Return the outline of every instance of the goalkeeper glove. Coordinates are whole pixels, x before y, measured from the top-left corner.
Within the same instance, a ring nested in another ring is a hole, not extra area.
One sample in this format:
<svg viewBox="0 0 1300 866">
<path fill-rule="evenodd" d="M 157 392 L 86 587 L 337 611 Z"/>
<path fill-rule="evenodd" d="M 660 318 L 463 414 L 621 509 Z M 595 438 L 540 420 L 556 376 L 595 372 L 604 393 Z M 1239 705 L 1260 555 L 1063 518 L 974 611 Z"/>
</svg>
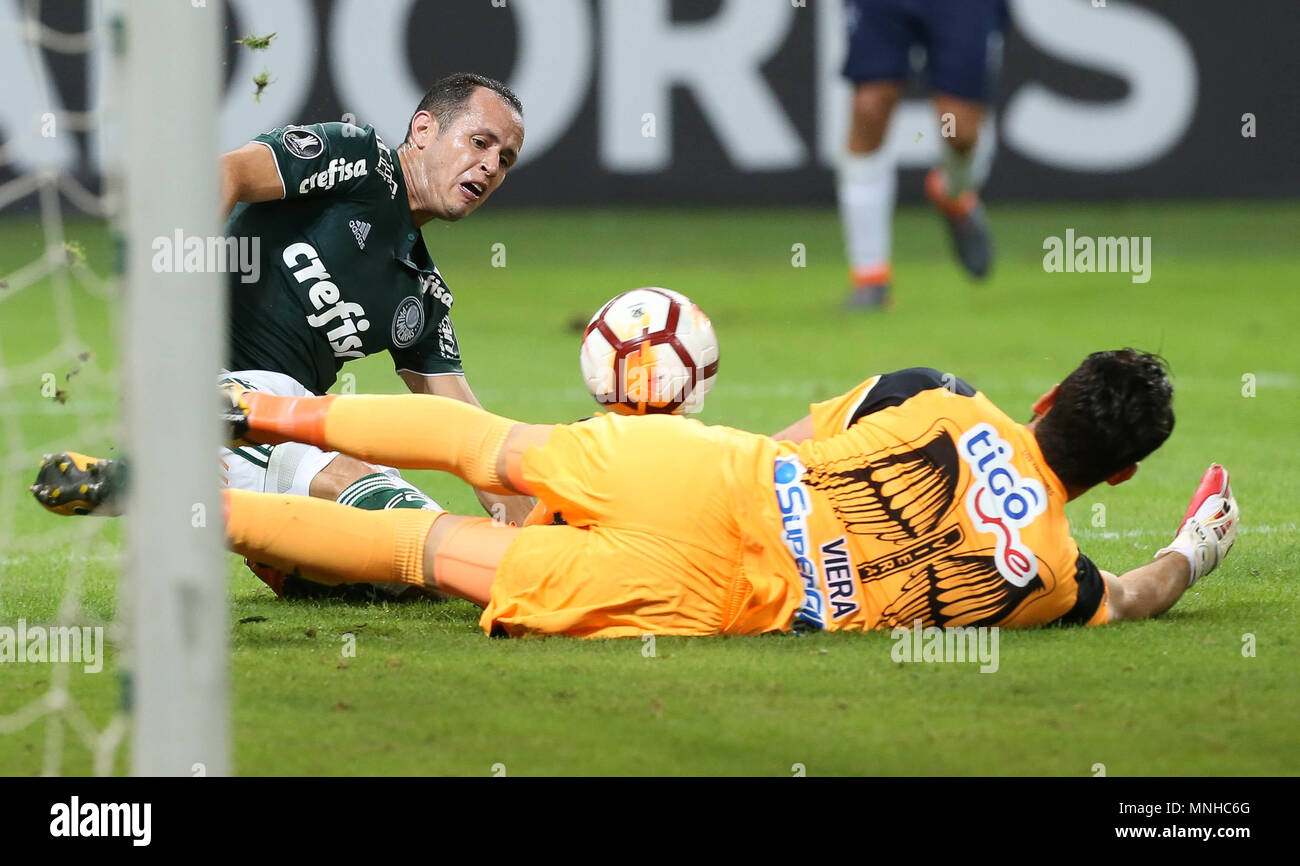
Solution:
<svg viewBox="0 0 1300 866">
<path fill-rule="evenodd" d="M 1217 463 L 1211 465 L 1204 474 L 1173 541 L 1155 554 L 1156 558 L 1175 551 L 1186 557 L 1190 565 L 1189 588 L 1199 579 L 1212 571 L 1227 556 L 1235 541 L 1239 519 L 1239 510 L 1229 485 L 1229 473 Z"/>
</svg>

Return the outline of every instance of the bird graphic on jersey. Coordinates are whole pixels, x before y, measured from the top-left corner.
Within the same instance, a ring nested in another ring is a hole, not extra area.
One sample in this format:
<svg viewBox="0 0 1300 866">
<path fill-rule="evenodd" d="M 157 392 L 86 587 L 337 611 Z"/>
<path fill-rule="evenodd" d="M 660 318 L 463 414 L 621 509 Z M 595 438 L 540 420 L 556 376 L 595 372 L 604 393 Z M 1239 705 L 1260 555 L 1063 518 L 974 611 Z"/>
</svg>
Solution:
<svg viewBox="0 0 1300 866">
<path fill-rule="evenodd" d="M 952 549 L 964 537 L 956 522 L 934 533 L 955 507 L 961 469 L 955 441 L 939 421 L 921 438 L 899 446 L 807 468 L 805 484 L 826 494 L 837 518 L 850 534 L 862 536 L 893 544 L 895 549 L 870 560 L 854 563 L 863 582 L 883 579 L 905 565 L 924 559 L 933 560 L 913 571 L 894 602 L 881 612 L 884 623 L 910 626 L 918 619 L 929 625 L 977 625 L 999 621 L 1026 596 L 1043 586 L 1038 577 L 1022 588 L 1004 581 L 991 556 L 963 555 L 935 559 L 939 553 Z M 909 542 L 908 548 L 898 551 L 899 542 Z M 909 543 L 925 538 L 919 546 Z"/>
<path fill-rule="evenodd" d="M 960 473 L 956 446 L 950 435 L 936 423 L 919 444 L 909 442 L 897 449 L 889 449 L 808 467 L 804 483 L 827 494 L 836 515 L 850 533 L 873 536 L 883 541 L 893 542 L 918 538 L 933 531 L 953 507 Z"/>
<path fill-rule="evenodd" d="M 810 548 L 821 551 L 823 572 L 838 564 L 826 558 L 840 549 L 824 547 L 841 535 L 857 581 L 854 594 L 839 578 L 825 580 L 826 629 L 912 626 L 917 620 L 936 626 L 1009 625 L 1024 619 L 1051 620 L 1069 612 L 1045 609 L 1046 597 L 1065 598 L 1054 591 L 1071 563 L 1087 587 L 1083 600 L 1099 597 L 1100 577 L 1092 581 L 1091 564 L 1072 546 L 1057 491 L 1050 509 L 1035 448 L 1014 423 L 964 381 L 930 369 L 914 368 L 873 378 L 842 397 L 812 407 L 821 444 L 806 444 L 799 450 L 806 470 L 801 480 L 811 493 Z M 1008 515 L 998 497 L 1020 490 L 1028 504 L 1018 520 Z M 1020 487 L 1007 487 L 1007 479 L 1019 479 Z M 1032 533 L 1033 543 L 1021 538 L 1021 532 Z"/>
<path fill-rule="evenodd" d="M 1026 598 L 1045 588 L 1041 573 L 1023 587 L 1018 587 L 1003 579 L 992 556 L 958 555 L 936 559 L 912 573 L 894 602 L 882 610 L 882 622 L 890 626 L 911 627 L 916 620 L 921 620 L 926 626 L 953 627 L 994 625 L 1004 620 Z"/>
</svg>

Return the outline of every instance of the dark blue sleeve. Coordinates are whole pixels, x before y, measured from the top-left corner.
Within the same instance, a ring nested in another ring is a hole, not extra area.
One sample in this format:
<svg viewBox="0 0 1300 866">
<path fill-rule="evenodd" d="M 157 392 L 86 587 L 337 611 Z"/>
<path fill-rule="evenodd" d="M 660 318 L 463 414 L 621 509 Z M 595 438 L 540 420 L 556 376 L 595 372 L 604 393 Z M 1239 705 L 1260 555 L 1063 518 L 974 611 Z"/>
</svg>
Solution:
<svg viewBox="0 0 1300 866">
<path fill-rule="evenodd" d="M 1076 603 L 1072 609 L 1055 621 L 1064 625 L 1083 625 L 1089 622 L 1095 614 L 1105 594 L 1105 584 L 1099 570 L 1091 560 L 1082 554 L 1077 558 L 1075 579 L 1078 586 Z"/>
<path fill-rule="evenodd" d="M 944 387 L 953 393 L 969 397 L 974 396 L 976 390 L 963 380 L 949 373 L 926 367 L 913 367 L 882 375 L 849 420 L 850 425 L 865 416 L 885 408 L 900 405 L 912 397 L 924 391 Z"/>
</svg>

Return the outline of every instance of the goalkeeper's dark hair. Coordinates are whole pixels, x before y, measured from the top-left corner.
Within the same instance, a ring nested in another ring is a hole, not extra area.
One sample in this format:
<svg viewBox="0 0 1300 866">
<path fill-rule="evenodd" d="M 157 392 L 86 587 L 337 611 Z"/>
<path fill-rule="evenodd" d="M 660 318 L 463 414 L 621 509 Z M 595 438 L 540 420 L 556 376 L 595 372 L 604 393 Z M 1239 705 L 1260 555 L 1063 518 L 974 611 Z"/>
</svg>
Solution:
<svg viewBox="0 0 1300 866">
<path fill-rule="evenodd" d="M 411 117 L 424 110 L 438 119 L 440 137 L 464 110 L 469 99 L 476 89 L 482 88 L 492 91 L 522 116 L 523 106 L 516 94 L 505 84 L 493 78 L 473 73 L 454 73 L 437 80 L 424 95 Z M 411 124 L 409 120 L 405 141 L 409 141 Z"/>
<path fill-rule="evenodd" d="M 1064 484 L 1077 488 L 1090 488 L 1151 454 L 1167 439 L 1173 430 L 1172 389 L 1167 362 L 1157 355 L 1129 348 L 1092 353 L 1060 385 L 1055 402 L 1033 429 L 1047 463 Z"/>
</svg>

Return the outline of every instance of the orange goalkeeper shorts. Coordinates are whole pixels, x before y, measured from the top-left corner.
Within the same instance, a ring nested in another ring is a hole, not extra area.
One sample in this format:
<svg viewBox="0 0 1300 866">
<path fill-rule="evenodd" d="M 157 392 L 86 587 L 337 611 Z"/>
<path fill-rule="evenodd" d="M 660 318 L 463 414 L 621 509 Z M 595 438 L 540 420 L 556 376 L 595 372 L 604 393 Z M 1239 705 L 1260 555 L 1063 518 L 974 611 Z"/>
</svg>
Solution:
<svg viewBox="0 0 1300 866">
<path fill-rule="evenodd" d="M 560 513 L 568 525 L 524 527 L 501 560 L 480 625 L 491 634 L 495 627 L 511 635 L 538 633 L 594 637 L 622 637 L 646 634 L 699 635 L 785 631 L 803 598 L 803 588 L 788 553 L 760 545 L 757 522 L 776 512 L 770 482 L 777 445 L 769 438 L 673 416 L 624 416 L 609 414 L 575 424 L 556 426 L 546 445 L 528 450 L 522 457 L 522 473 L 547 511 Z"/>
</svg>

